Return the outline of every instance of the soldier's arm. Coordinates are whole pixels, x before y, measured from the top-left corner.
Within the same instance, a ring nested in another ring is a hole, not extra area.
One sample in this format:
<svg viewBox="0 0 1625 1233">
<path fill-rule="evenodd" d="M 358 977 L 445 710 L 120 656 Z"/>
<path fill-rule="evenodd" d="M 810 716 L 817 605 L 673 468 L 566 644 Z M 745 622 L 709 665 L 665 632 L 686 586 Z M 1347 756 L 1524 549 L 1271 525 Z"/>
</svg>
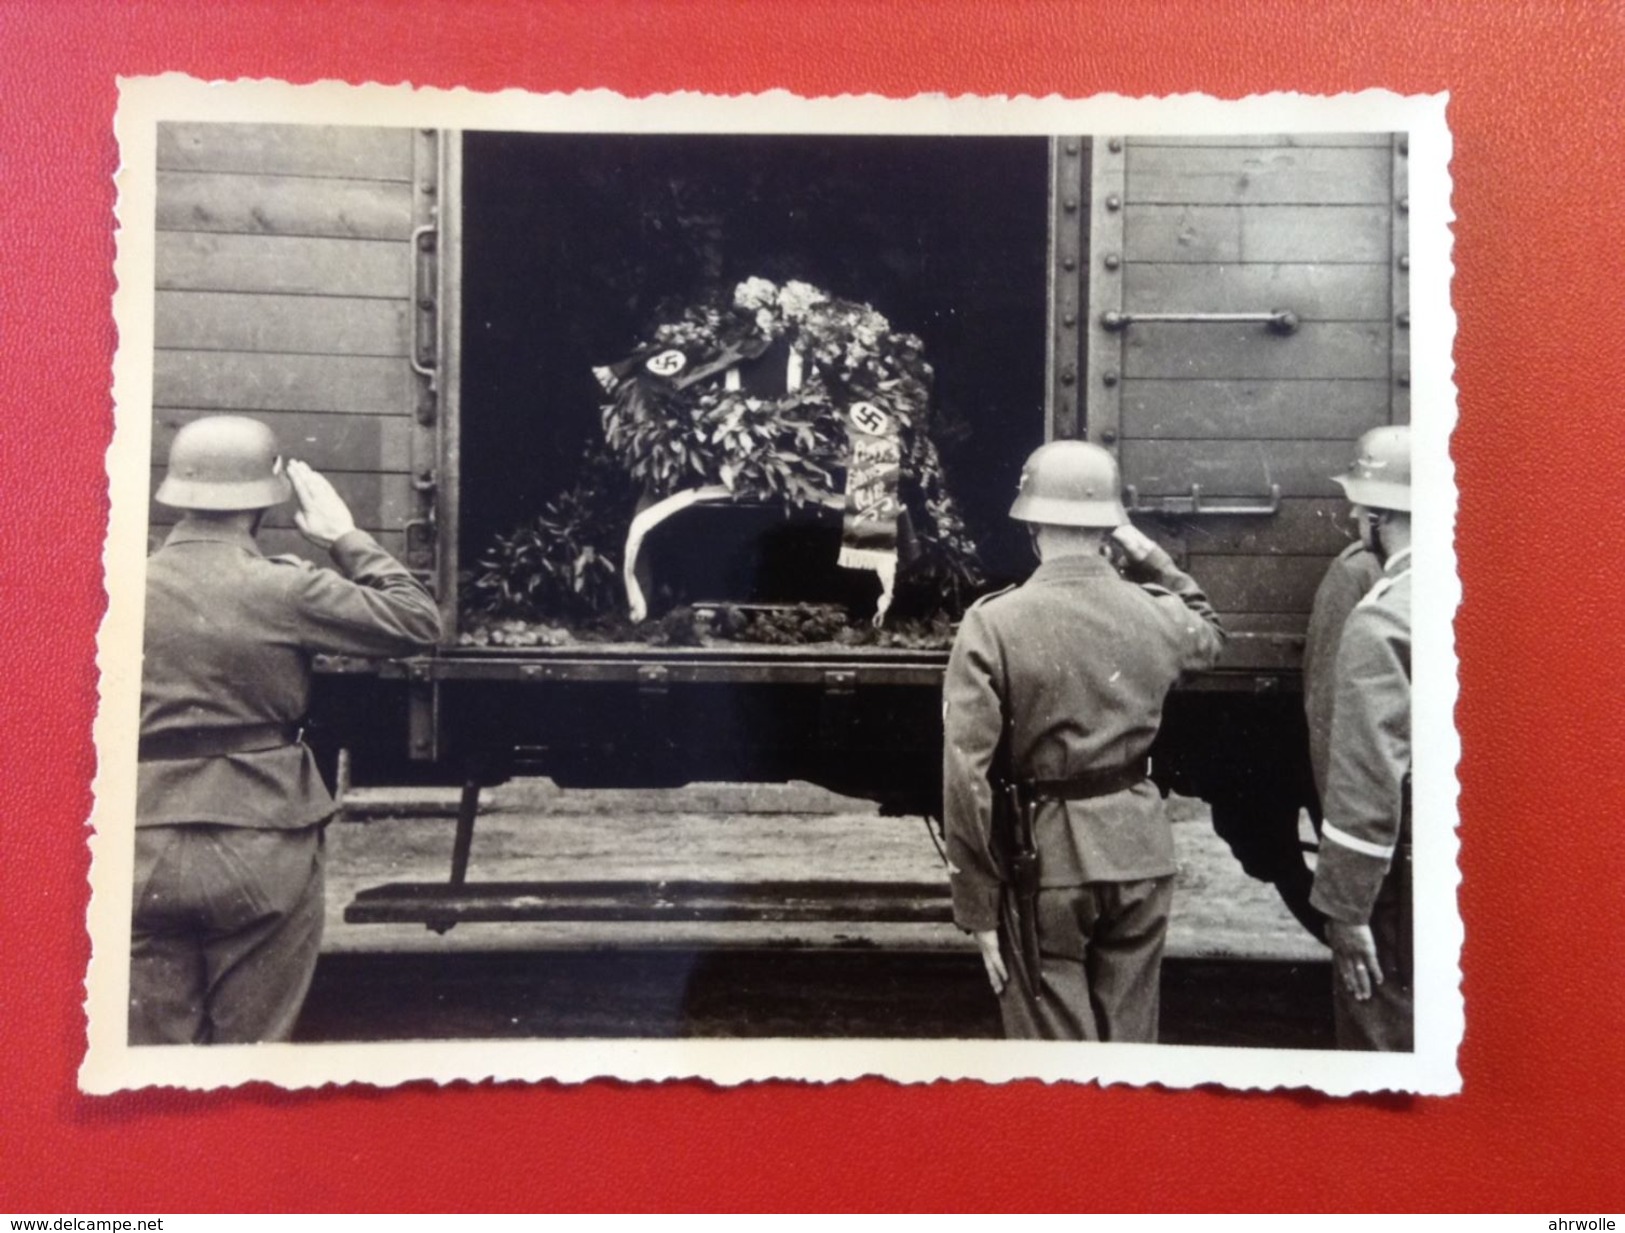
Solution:
<svg viewBox="0 0 1625 1233">
<path fill-rule="evenodd" d="M 1381 568 L 1374 553 L 1361 549 L 1343 552 L 1330 564 L 1317 587 L 1306 632 L 1304 668 L 1306 677 L 1313 675 L 1329 681 L 1344 623 L 1359 601 L 1381 577 Z"/>
<path fill-rule="evenodd" d="M 298 569 L 291 583 L 298 642 L 309 649 L 332 654 L 377 655 L 405 655 L 432 648 L 440 639 L 441 627 L 437 605 L 428 591 L 366 532 L 351 529 L 335 539 L 328 550 L 338 572 L 310 567 Z"/>
<path fill-rule="evenodd" d="M 1369 604 L 1356 609 L 1345 625 L 1337 658 L 1337 684 L 1333 712 L 1325 818 L 1311 903 L 1334 921 L 1357 925 L 1367 921 L 1401 835 L 1404 783 L 1411 761 L 1409 635 L 1402 618 L 1384 608 Z"/>
<path fill-rule="evenodd" d="M 1334 559 L 1317 587 L 1306 632 L 1303 660 L 1304 707 L 1309 731 L 1310 755 L 1318 793 L 1325 794 L 1330 730 L 1335 688 L 1335 661 L 1343 626 L 1356 605 L 1382 575 L 1375 554 L 1357 546 Z"/>
<path fill-rule="evenodd" d="M 1126 524 L 1114 530 L 1113 537 L 1123 549 L 1125 560 L 1125 577 L 1141 585 L 1154 599 L 1181 643 L 1185 671 L 1197 671 L 1213 666 L 1222 651 L 1227 636 L 1214 608 L 1197 582 L 1178 568 L 1168 553 L 1138 529 Z"/>
<path fill-rule="evenodd" d="M 283 562 L 296 568 L 290 582 L 295 640 L 308 650 L 337 654 L 404 655 L 435 646 L 442 632 L 436 602 L 411 574 L 369 535 L 357 529 L 346 503 L 328 480 L 301 460 L 288 460 L 285 469 L 299 506 L 294 519 L 302 535 L 313 544 L 326 549 L 340 573 L 317 569 L 290 557 Z"/>
<path fill-rule="evenodd" d="M 963 929 L 980 934 L 997 928 L 1000 881 L 991 846 L 992 792 L 989 776 L 1004 724 L 998 686 L 1004 675 L 1001 654 L 983 613 L 974 607 L 968 611 L 954 643 L 944 683 L 944 813 L 955 921 Z"/>
</svg>

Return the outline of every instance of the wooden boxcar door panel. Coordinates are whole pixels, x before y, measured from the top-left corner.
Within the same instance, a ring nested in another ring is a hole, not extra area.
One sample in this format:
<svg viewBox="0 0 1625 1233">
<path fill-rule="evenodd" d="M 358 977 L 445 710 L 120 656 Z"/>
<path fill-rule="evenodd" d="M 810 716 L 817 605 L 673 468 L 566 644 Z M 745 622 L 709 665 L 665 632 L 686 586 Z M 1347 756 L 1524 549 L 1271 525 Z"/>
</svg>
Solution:
<svg viewBox="0 0 1625 1233">
<path fill-rule="evenodd" d="M 443 142 L 433 130 L 288 125 L 173 123 L 158 126 L 153 479 L 155 490 L 176 430 L 190 420 L 216 413 L 248 414 L 272 426 L 286 455 L 303 459 L 330 477 L 363 527 L 433 585 L 444 587 L 436 517 L 442 389 L 438 254 Z M 270 513 L 260 541 L 267 554 L 290 552 L 323 560 L 294 530 L 292 502 Z M 177 513 L 153 502 L 149 515 L 155 544 Z"/>
<path fill-rule="evenodd" d="M 1236 635 L 1226 665 L 1263 668 L 1295 666 L 1308 610 L 1328 558 L 1350 540 L 1345 501 L 1330 477 L 1347 466 L 1357 436 L 1373 426 L 1408 420 L 1404 142 L 1385 134 L 1211 138 L 1099 137 L 1089 143 L 1087 205 L 1076 210 L 1088 255 L 1087 308 L 1079 327 L 1085 422 L 1078 430 L 1117 453 L 1137 522 L 1163 542 L 1203 585 Z"/>
</svg>

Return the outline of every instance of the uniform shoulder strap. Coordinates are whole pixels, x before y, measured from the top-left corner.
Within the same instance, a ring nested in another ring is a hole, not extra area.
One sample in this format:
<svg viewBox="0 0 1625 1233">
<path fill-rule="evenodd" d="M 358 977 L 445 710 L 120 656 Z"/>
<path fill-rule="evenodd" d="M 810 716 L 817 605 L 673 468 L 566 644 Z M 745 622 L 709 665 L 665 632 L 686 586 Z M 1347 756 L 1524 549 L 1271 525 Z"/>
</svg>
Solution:
<svg viewBox="0 0 1625 1233">
<path fill-rule="evenodd" d="M 1014 583 L 980 597 L 971 603 L 969 608 L 979 608 L 1000 597 L 1008 594 L 1018 589 L 1019 585 Z"/>
<path fill-rule="evenodd" d="M 1378 603 L 1393 585 L 1396 577 L 1390 576 L 1384 576 L 1377 581 L 1356 606 L 1362 608 Z"/>
</svg>

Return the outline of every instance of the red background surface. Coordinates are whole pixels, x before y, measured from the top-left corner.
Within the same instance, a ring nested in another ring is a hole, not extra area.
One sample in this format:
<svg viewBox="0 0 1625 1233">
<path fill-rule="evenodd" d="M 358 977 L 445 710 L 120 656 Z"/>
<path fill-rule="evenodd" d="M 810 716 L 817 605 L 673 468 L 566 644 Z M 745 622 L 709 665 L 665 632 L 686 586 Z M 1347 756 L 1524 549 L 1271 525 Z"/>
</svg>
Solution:
<svg viewBox="0 0 1625 1233">
<path fill-rule="evenodd" d="M 0 4 L 0 468 L 0 626 L 10 635 L 0 750 L 0 1212 L 662 1208 L 1504 1208 L 1578 1212 L 1625 1207 L 1625 1030 L 1620 692 L 1625 403 L 1616 392 L 1622 345 L 1625 6 L 1564 0 L 1458 3 L 1008 3 L 368 4 Z M 97 627 L 110 381 L 115 77 L 168 70 L 209 77 L 343 78 L 476 88 L 849 92 L 1092 93 L 1450 91 L 1455 160 L 1459 522 L 1464 958 L 1468 1021 L 1460 1098 L 1414 1099 L 973 1084 L 708 1087 L 698 1083 L 474 1086 L 80 1096 L 74 1083 L 86 1036 L 81 1005 Z"/>
</svg>

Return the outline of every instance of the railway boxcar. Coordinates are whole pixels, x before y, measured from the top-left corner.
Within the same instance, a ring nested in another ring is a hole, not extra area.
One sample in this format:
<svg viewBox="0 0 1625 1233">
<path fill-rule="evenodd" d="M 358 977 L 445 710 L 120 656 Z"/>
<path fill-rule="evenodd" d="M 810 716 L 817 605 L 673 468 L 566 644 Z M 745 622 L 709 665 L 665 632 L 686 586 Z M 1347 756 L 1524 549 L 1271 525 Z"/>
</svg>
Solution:
<svg viewBox="0 0 1625 1233">
<path fill-rule="evenodd" d="M 759 273 L 804 279 L 879 309 L 922 339 L 935 371 L 943 467 L 995 583 L 1022 575 L 1024 543 L 1003 521 L 1022 458 L 1047 437 L 1086 437 L 1118 454 L 1129 510 L 1207 589 L 1232 635 L 1222 663 L 1176 690 L 1153 760 L 1160 783 L 1212 802 L 1216 825 L 1248 869 L 1303 913 L 1308 883 L 1298 821 L 1312 800 L 1298 671 L 1311 597 L 1328 560 L 1350 539 L 1334 475 L 1366 428 L 1408 420 L 1406 136 L 1381 133 L 1178 138 L 1120 135 L 989 138 L 556 134 L 173 122 L 159 126 L 152 458 L 155 480 L 176 428 L 198 415 L 242 411 L 271 423 L 288 451 L 330 474 L 363 525 L 434 588 L 449 636 L 436 655 L 400 662 L 324 660 L 316 716 L 343 737 L 358 782 L 442 781 L 466 786 L 453 881 L 463 883 L 477 789 L 523 769 L 572 785 L 666 785 L 701 779 L 805 779 L 923 813 L 937 807 L 943 650 L 891 646 L 596 643 L 502 647 L 464 645 L 469 574 L 485 543 L 567 483 L 599 416 L 592 367 L 620 357 L 671 297 Z M 307 552 L 283 510 L 262 535 L 267 552 Z M 152 505 L 153 533 L 173 515 Z"/>
</svg>

